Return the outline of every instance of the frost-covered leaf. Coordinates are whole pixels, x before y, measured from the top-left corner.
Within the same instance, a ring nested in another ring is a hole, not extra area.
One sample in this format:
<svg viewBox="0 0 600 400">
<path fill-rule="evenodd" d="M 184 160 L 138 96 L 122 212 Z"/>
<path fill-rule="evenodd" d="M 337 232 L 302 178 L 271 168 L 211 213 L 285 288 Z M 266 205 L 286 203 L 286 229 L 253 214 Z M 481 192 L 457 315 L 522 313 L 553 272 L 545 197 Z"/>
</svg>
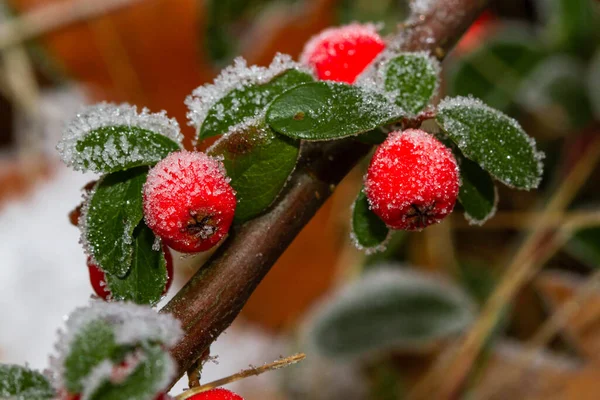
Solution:
<svg viewBox="0 0 600 400">
<path fill-rule="evenodd" d="M 447 98 L 440 103 L 436 119 L 440 126 L 455 143 L 466 157 L 476 162 L 495 178 L 509 186 L 527 190 L 537 187 L 541 181 L 543 153 L 537 151 L 534 140 L 526 134 L 517 121 L 473 98 L 462 98 Z"/>
<path fill-rule="evenodd" d="M 261 84 L 253 84 L 234 89 L 215 103 L 208 112 L 199 130 L 199 140 L 229 132 L 230 128 L 243 122 L 248 118 L 252 118 L 260 114 L 269 103 L 277 96 L 286 90 L 304 82 L 312 82 L 313 78 L 309 73 L 294 69 L 290 69 L 281 73 L 281 75 L 273 77 L 271 81 Z"/>
<path fill-rule="evenodd" d="M 278 53 L 268 67 L 252 66 L 248 66 L 246 61 L 240 57 L 236 58 L 232 65 L 222 70 L 220 74 L 212 84 L 206 84 L 195 89 L 190 96 L 186 97 L 185 104 L 189 107 L 188 118 L 190 124 L 194 126 L 199 130 L 210 112 L 215 113 L 216 111 L 216 116 L 224 115 L 218 107 L 212 112 L 214 106 L 233 91 L 242 89 L 246 87 L 266 84 L 270 82 L 276 77 L 287 71 L 294 70 L 301 72 L 311 74 L 307 67 L 293 61 L 291 57 L 288 55 Z M 225 114 L 232 110 L 224 110 Z M 227 129 L 219 133 L 226 133 Z M 257 116 L 253 114 L 247 117 Z M 259 93 L 260 97 L 264 93 Z M 232 106 L 234 102 L 232 98 Z M 261 107 L 258 111 L 262 111 Z"/>
<path fill-rule="evenodd" d="M 235 220 L 239 222 L 245 221 L 259 214 L 271 205 L 281 191 L 295 167 L 299 152 L 299 145 L 298 141 L 276 134 L 263 123 L 257 122 L 255 124 L 239 127 L 226 135 L 218 141 L 208 150 L 208 154 L 215 156 L 222 156 L 224 165 L 231 185 L 236 190 L 237 205 L 235 213 Z"/>
<path fill-rule="evenodd" d="M 112 375 L 112 370 L 106 369 L 100 370 L 86 389 L 85 394 L 89 394 L 89 400 L 146 400 L 153 399 L 160 393 L 165 390 L 175 373 L 175 365 L 168 352 L 157 346 L 145 346 L 139 357 L 139 362 L 133 369 L 130 374 L 125 377 L 115 379 Z"/>
<path fill-rule="evenodd" d="M 369 254 L 386 249 L 385 244 L 390 232 L 386 225 L 378 216 L 374 214 L 370 207 L 368 200 L 362 189 L 353 204 L 352 217 L 352 238 L 358 248 L 365 251 Z"/>
<path fill-rule="evenodd" d="M 391 59 L 385 64 L 385 75 L 384 86 L 386 91 L 391 93 L 395 97 L 395 101 L 397 105 L 411 113 L 415 114 L 424 109 L 429 103 L 437 91 L 439 83 L 440 66 L 438 61 L 426 52 L 420 52 L 418 53 L 403 53 L 398 56 Z"/>
<path fill-rule="evenodd" d="M 465 218 L 472 224 L 482 225 L 484 223 L 495 214 L 498 200 L 498 194 L 494 182 L 488 173 L 476 163 L 461 156 L 457 157 L 459 163 L 459 167 L 461 179 L 461 186 L 459 192 L 458 199 L 465 210 Z"/>
<path fill-rule="evenodd" d="M 142 222 L 135 230 L 133 234 L 132 255 L 131 267 L 127 275 L 122 278 L 111 275 L 106 276 L 108 288 L 114 300 L 125 301 L 130 301 L 141 304 L 155 305 L 161 298 L 164 292 L 167 280 L 166 262 L 162 249 L 154 250 L 153 245 L 155 241 L 155 237 L 152 231 Z"/>
<path fill-rule="evenodd" d="M 66 389 L 71 393 L 80 393 L 83 391 L 85 378 L 91 373 L 94 368 L 105 360 L 117 361 L 119 347 L 115 341 L 113 328 L 103 320 L 94 320 L 81 328 L 74 337 L 70 345 L 70 351 L 64 362 L 64 379 Z"/>
<path fill-rule="evenodd" d="M 104 177 L 96 186 L 83 210 L 82 238 L 87 251 L 102 270 L 110 274 L 121 277 L 129 271 L 131 264 L 133 249 L 133 231 L 143 218 L 142 197 L 142 188 L 147 176 L 147 169 L 142 167 L 126 171 L 115 172 Z"/>
<path fill-rule="evenodd" d="M 592 227 L 577 231 L 572 237 L 566 246 L 568 251 L 580 261 L 593 268 L 600 268 L 600 227 Z"/>
<path fill-rule="evenodd" d="M 150 308 L 128 303 L 109 303 L 102 301 L 93 301 L 89 307 L 78 308 L 68 318 L 66 332 L 60 334 L 57 346 L 58 355 L 52 358 L 52 366 L 58 386 L 66 388 L 70 393 L 81 393 L 91 381 L 98 382 L 94 377 L 109 367 L 120 364 L 125 360 L 139 354 L 140 349 L 145 349 L 154 345 L 161 345 L 168 349 L 178 341 L 182 334 L 180 323 L 169 314 L 159 314 Z"/>
<path fill-rule="evenodd" d="M 446 282 L 417 272 L 390 266 L 382 266 L 368 272 L 357 281 L 344 289 L 318 308 L 309 325 L 309 341 L 314 350 L 327 357 L 342 359 L 358 357 L 396 348 L 423 348 L 466 328 L 474 318 L 474 307 L 472 301 L 458 288 Z"/>
<path fill-rule="evenodd" d="M 563 55 L 549 57 L 543 61 L 527 76 L 522 85 L 519 94 L 523 106 L 527 111 L 537 114 L 547 127 L 557 130 L 569 131 L 581 129 L 590 124 L 593 119 L 593 112 L 588 93 L 588 85 L 586 81 L 586 71 L 584 65 L 576 58 Z"/>
<path fill-rule="evenodd" d="M 139 114 L 135 106 L 123 105 L 118 106 L 105 103 L 101 103 L 86 108 L 67 126 L 57 147 L 64 162 L 76 170 L 108 173 L 145 165 L 153 165 L 171 152 L 180 150 L 182 137 L 177 122 L 173 119 L 167 118 L 165 112 L 152 114 L 145 108 Z"/>
<path fill-rule="evenodd" d="M 16 365 L 12 365 L 0 364 L 0 399 L 23 400 L 50 400 L 55 398 L 55 393 L 48 379 L 38 372 L 27 368 Z"/>
<path fill-rule="evenodd" d="M 528 75 L 544 56 L 543 47 L 528 27 L 512 23 L 507 26 L 506 30 L 489 40 L 484 41 L 480 48 L 457 59 L 450 67 L 450 72 L 448 82 L 448 93 L 453 96 L 466 96 L 471 95 L 482 100 L 491 107 L 504 111 L 511 109 L 515 105 L 520 106 L 518 100 L 520 86 L 524 77 Z"/>
<path fill-rule="evenodd" d="M 276 98 L 267 109 L 266 122 L 276 131 L 292 138 L 310 140 L 326 140 L 337 139 L 370 131 L 376 128 L 401 119 L 406 113 L 391 102 L 381 93 L 356 86 L 331 82 L 317 82 L 299 85 L 285 92 Z"/>
</svg>

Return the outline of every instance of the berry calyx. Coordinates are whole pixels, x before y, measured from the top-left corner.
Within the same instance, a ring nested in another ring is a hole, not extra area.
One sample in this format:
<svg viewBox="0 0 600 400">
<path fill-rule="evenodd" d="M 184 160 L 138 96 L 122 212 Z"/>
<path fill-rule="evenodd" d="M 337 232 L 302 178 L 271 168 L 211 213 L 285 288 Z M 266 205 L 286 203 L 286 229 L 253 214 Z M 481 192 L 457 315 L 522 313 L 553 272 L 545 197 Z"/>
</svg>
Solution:
<svg viewBox="0 0 600 400">
<path fill-rule="evenodd" d="M 188 398 L 188 400 L 244 400 L 242 397 L 228 390 L 221 388 L 216 388 L 208 391 L 202 392 L 194 395 Z"/>
<path fill-rule="evenodd" d="M 175 250 L 186 253 L 193 253 L 209 250 L 225 237 L 233 220 L 236 204 L 235 193 L 230 185 L 221 162 L 201 152 L 192 152 L 182 151 L 172 153 L 151 169 L 143 189 L 143 204 L 146 223 L 163 242 Z"/>
<path fill-rule="evenodd" d="M 90 282 L 93 289 L 97 296 L 106 301 L 108 300 L 111 294 L 107 286 L 105 273 L 98 266 L 91 262 L 91 258 L 88 256 L 87 265 L 89 270 Z M 162 248 L 166 263 L 167 276 L 167 280 L 163 294 L 163 295 L 167 293 L 172 284 L 174 273 L 173 262 L 173 258 L 170 250 L 167 246 L 163 245 Z"/>
<path fill-rule="evenodd" d="M 312 67 L 319 79 L 349 83 L 354 83 L 356 79 L 385 47 L 385 43 L 376 30 L 375 26 L 368 24 L 361 24 L 355 23 L 340 27 L 327 29 L 311 39 L 305 46 L 300 58 L 301 62 Z"/>
<path fill-rule="evenodd" d="M 459 173 L 456 161 L 451 151 L 433 136 L 419 129 L 409 129 L 402 132 L 393 132 L 377 149 L 372 159 L 365 178 L 365 191 L 373 212 L 381 218 L 389 228 L 414 231 L 439 222 L 453 210 L 459 191 Z"/>
</svg>

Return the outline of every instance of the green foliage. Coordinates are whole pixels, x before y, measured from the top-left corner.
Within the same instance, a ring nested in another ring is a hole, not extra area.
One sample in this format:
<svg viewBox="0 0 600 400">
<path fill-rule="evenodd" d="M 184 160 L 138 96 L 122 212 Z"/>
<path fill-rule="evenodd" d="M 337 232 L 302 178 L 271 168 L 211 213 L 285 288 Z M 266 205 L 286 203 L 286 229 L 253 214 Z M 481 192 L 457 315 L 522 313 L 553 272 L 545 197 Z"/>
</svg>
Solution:
<svg viewBox="0 0 600 400">
<path fill-rule="evenodd" d="M 352 216 L 352 235 L 357 245 L 361 248 L 366 250 L 368 254 L 374 252 L 384 250 L 384 244 L 389 235 L 389 230 L 385 224 L 378 216 L 374 214 L 370 207 L 368 200 L 362 189 L 354 202 Z"/>
<path fill-rule="evenodd" d="M 385 65 L 385 76 L 384 89 L 394 95 L 397 105 L 411 113 L 416 114 L 427 106 L 437 91 L 440 69 L 439 62 L 428 54 L 424 53 L 403 53 L 389 60 Z"/>
<path fill-rule="evenodd" d="M 147 168 L 142 167 L 126 171 L 116 172 L 105 176 L 97 185 L 89 202 L 85 216 L 85 227 L 84 234 L 88 249 L 91 253 L 101 269 L 107 273 L 121 277 L 127 274 L 131 267 L 133 231 L 143 218 L 142 197 L 142 188 L 147 176 Z"/>
<path fill-rule="evenodd" d="M 223 163 L 231 180 L 230 184 L 236 192 L 237 204 L 235 215 L 235 220 L 241 222 L 251 219 L 269 207 L 277 197 L 295 168 L 299 153 L 299 142 L 292 139 L 275 134 L 268 126 L 249 126 L 229 133 L 213 145 L 208 151 L 210 155 L 223 157 Z"/>
<path fill-rule="evenodd" d="M 55 393 L 48 379 L 38 372 L 21 366 L 13 365 L 0 364 L 0 398 L 4 399 L 19 400 L 50 400 L 55 398 Z"/>
<path fill-rule="evenodd" d="M 495 178 L 509 186 L 521 189 L 529 190 L 538 186 L 542 175 L 542 167 L 541 160 L 543 154 L 537 152 L 534 141 L 523 130 L 518 122 L 472 98 L 457 98 L 443 100 L 439 106 L 436 120 L 444 131 L 466 157 L 476 162 Z"/>
<path fill-rule="evenodd" d="M 567 245 L 567 251 L 582 262 L 592 268 L 600 268 L 600 227 L 592 227 L 580 230 L 575 233 Z"/>
<path fill-rule="evenodd" d="M 153 248 L 155 237 L 152 231 L 142 222 L 135 230 L 133 234 L 132 255 L 131 267 L 127 275 L 121 278 L 107 274 L 107 284 L 114 300 L 130 301 L 140 304 L 144 304 L 155 305 L 162 297 L 167 281 L 167 276 L 166 261 L 163 253 L 161 249 L 155 250 Z"/>
<path fill-rule="evenodd" d="M 244 86 L 233 90 L 214 104 L 208 112 L 199 130 L 198 137 L 201 140 L 210 137 L 222 134 L 227 133 L 231 127 L 241 123 L 246 119 L 257 115 L 277 96 L 286 90 L 299 84 L 313 81 L 311 74 L 294 69 L 290 69 L 280 75 L 275 77 L 269 82 L 261 85 L 257 84 Z"/>
<path fill-rule="evenodd" d="M 116 343 L 113 328 L 103 320 L 92 320 L 78 331 L 71 344 L 69 353 L 65 359 L 63 376 L 67 390 L 71 393 L 82 393 L 84 386 L 84 380 L 92 371 L 97 366 L 104 360 L 116 361 L 112 359 L 118 351 L 118 346 Z"/>
<path fill-rule="evenodd" d="M 94 172 L 109 173 L 129 169 L 135 167 L 153 165 L 174 151 L 180 150 L 179 144 L 161 134 L 134 126 L 119 125 L 95 129 L 79 139 L 75 145 L 75 154 L 73 155 L 75 162 Z"/>
<path fill-rule="evenodd" d="M 405 113 L 387 100 L 385 96 L 359 87 L 340 83 L 326 82 L 316 82 L 299 85 L 285 92 L 276 98 L 267 109 L 266 122 L 277 132 L 296 139 L 315 140 L 326 140 L 337 139 L 370 131 L 376 128 L 399 120 Z"/>
<path fill-rule="evenodd" d="M 420 348 L 431 345 L 436 341 L 463 330 L 473 319 L 474 311 L 472 302 L 463 292 L 448 283 L 406 269 L 378 268 L 372 271 L 331 299 L 319 309 L 310 324 L 309 341 L 314 350 L 326 357 L 343 359 L 359 357 L 396 348 Z"/>
<path fill-rule="evenodd" d="M 465 216 L 470 223 L 481 225 L 495 214 L 498 200 L 498 194 L 494 183 L 489 174 L 482 169 L 477 163 L 463 157 L 459 152 L 455 152 L 460 167 L 461 185 L 458 197 L 459 201 L 465 210 Z"/>
<path fill-rule="evenodd" d="M 546 27 L 546 34 L 556 49 L 565 50 L 583 57 L 589 56 L 594 49 L 597 37 L 600 18 L 598 6 L 596 0 L 546 0 L 542 6 L 545 10 L 546 18 L 547 22 Z"/>
</svg>

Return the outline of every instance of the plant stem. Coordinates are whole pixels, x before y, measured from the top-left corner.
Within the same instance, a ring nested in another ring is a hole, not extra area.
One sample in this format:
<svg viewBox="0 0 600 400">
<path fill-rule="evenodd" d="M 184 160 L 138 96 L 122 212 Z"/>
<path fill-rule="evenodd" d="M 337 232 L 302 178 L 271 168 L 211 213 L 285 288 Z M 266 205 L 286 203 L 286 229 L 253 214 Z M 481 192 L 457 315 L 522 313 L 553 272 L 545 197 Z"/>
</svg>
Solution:
<svg viewBox="0 0 600 400">
<path fill-rule="evenodd" d="M 283 252 L 331 194 L 335 187 L 369 150 L 369 146 L 350 139 L 327 142 L 305 143 L 300 161 L 278 201 L 264 214 L 232 230 L 229 238 L 183 288 L 161 311 L 172 314 L 181 321 L 185 334 L 183 338 L 171 351 L 179 367 L 179 375 L 183 374 L 233 321 L 257 286 Z M 487 5 L 488 0 L 432 0 L 430 10 L 426 13 L 413 16 L 393 41 L 391 47 L 400 51 L 429 51 L 441 59 Z"/>
<path fill-rule="evenodd" d="M 294 355 L 274 361 L 274 362 L 258 367 L 252 367 L 235 374 L 229 376 L 197 387 L 192 388 L 177 396 L 176 396 L 175 400 L 184 400 L 189 398 L 196 394 L 218 387 L 252 376 L 256 376 L 268 371 L 270 371 L 286 367 L 304 360 L 306 356 L 304 353 L 299 353 Z"/>
</svg>

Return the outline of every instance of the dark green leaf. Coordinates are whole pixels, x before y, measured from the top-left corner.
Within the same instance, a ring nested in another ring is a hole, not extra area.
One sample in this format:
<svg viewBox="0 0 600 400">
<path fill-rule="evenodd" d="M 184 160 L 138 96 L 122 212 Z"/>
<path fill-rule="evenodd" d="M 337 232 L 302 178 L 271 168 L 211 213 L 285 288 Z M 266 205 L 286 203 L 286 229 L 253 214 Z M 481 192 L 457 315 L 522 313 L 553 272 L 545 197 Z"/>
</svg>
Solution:
<svg viewBox="0 0 600 400">
<path fill-rule="evenodd" d="M 40 373 L 21 366 L 0 364 L 0 399 L 23 400 L 50 400 L 55 398 L 55 393 L 49 381 Z"/>
<path fill-rule="evenodd" d="M 600 227 L 593 227 L 577 231 L 568 243 L 567 248 L 568 251 L 579 260 L 592 268 L 600 268 Z"/>
<path fill-rule="evenodd" d="M 115 383 L 106 380 L 97 387 L 90 396 L 90 400 L 144 400 L 153 399 L 167 387 L 174 372 L 174 365 L 167 351 L 158 346 L 148 346 L 144 348 L 142 360 L 128 377 L 121 382 Z"/>
<path fill-rule="evenodd" d="M 129 169 L 135 167 L 153 165 L 172 152 L 180 150 L 180 145 L 167 137 L 158 133 L 135 126 L 128 126 L 121 125 L 99 128 L 89 132 L 75 144 L 74 163 L 82 165 L 86 169 L 96 172 L 109 173 Z"/>
<path fill-rule="evenodd" d="M 445 338 L 466 328 L 474 318 L 474 308 L 472 302 L 460 289 L 447 283 L 419 273 L 398 268 L 377 268 L 367 273 L 359 280 L 335 296 L 318 311 L 312 321 L 309 336 L 312 347 L 319 353 L 327 357 L 343 359 L 357 357 L 396 348 L 405 348 L 416 349 L 431 345 L 440 339 Z"/>
<path fill-rule="evenodd" d="M 544 122 L 543 126 L 553 130 L 568 132 L 581 129 L 590 124 L 593 119 L 593 112 L 588 93 L 585 67 L 578 59 L 564 55 L 560 55 L 547 58 L 538 65 L 524 81 L 519 94 L 523 105 L 526 110 L 539 116 L 539 120 Z"/>
<path fill-rule="evenodd" d="M 218 135 L 228 132 L 230 128 L 242 122 L 246 119 L 254 116 L 260 113 L 274 98 L 288 89 L 306 82 L 312 82 L 313 78 L 310 74 L 294 69 L 290 69 L 280 75 L 275 77 L 269 82 L 261 85 L 255 84 L 232 90 L 231 92 L 216 102 L 208 112 L 199 130 L 199 140 Z"/>
<path fill-rule="evenodd" d="M 566 50 L 586 58 L 594 49 L 597 42 L 598 24 L 600 23 L 598 6 L 596 0 L 545 0 L 542 5 L 542 9 L 546 22 L 546 32 L 551 41 L 556 47 Z"/>
<path fill-rule="evenodd" d="M 597 52 L 589 66 L 588 78 L 588 82 L 586 86 L 588 88 L 588 92 L 591 103 L 596 119 L 600 121 L 600 50 Z"/>
<path fill-rule="evenodd" d="M 389 235 L 389 230 L 383 221 L 370 209 L 370 205 L 366 196 L 363 190 L 361 190 L 354 203 L 352 215 L 352 236 L 358 248 L 363 249 L 369 254 L 375 252 L 385 250 L 385 242 Z"/>
<path fill-rule="evenodd" d="M 419 53 L 404 53 L 388 61 L 385 67 L 385 90 L 393 94 L 397 105 L 411 113 L 416 114 L 427 106 L 437 91 L 440 69 L 439 62 L 425 52 Z"/>
<path fill-rule="evenodd" d="M 208 154 L 215 156 L 223 156 L 223 163 L 231 180 L 231 186 L 236 190 L 237 205 L 235 215 L 235 220 L 240 222 L 253 218 L 271 205 L 281 191 L 295 167 L 299 152 L 299 142 L 276 134 L 268 127 L 249 126 L 243 129 L 231 132 L 218 141 L 209 149 Z"/>
<path fill-rule="evenodd" d="M 380 128 L 375 129 L 370 131 L 356 136 L 356 140 L 362 143 L 374 145 L 378 145 L 384 142 L 388 135 L 384 130 Z"/>
<path fill-rule="evenodd" d="M 78 331 L 70 346 L 69 352 L 64 362 L 64 378 L 67 390 L 71 393 L 81 393 L 84 387 L 83 381 L 92 371 L 99 364 L 105 360 L 111 360 L 118 348 L 115 339 L 113 329 L 106 321 L 98 319 L 90 322 Z"/>
<path fill-rule="evenodd" d="M 442 128 L 466 157 L 476 162 L 494 177 L 509 186 L 527 190 L 537 187 L 541 181 L 543 153 L 537 151 L 533 139 L 528 136 L 517 122 L 509 117 L 473 98 L 456 98 L 444 100 L 440 103 L 436 119 Z"/>
<path fill-rule="evenodd" d="M 480 225 L 484 223 L 495 214 L 498 197 L 497 191 L 494 183 L 489 174 L 476 163 L 459 155 L 458 157 L 461 180 L 461 184 L 458 199 L 465 210 L 465 217 L 470 223 Z"/>
<path fill-rule="evenodd" d="M 167 278 L 166 261 L 161 250 L 156 251 L 152 249 L 155 239 L 153 232 L 142 222 L 135 230 L 133 237 L 133 250 L 131 268 L 129 272 L 124 278 L 119 278 L 111 275 L 107 275 L 107 285 L 114 299 L 122 301 L 130 301 L 140 304 L 144 304 L 155 305 L 162 297 L 166 284 Z"/>
<path fill-rule="evenodd" d="M 142 195 L 142 188 L 147 176 L 147 168 L 142 168 L 135 169 L 113 173 L 106 176 L 98 183 L 87 207 L 85 227 L 85 241 L 89 250 L 101 269 L 110 274 L 122 277 L 127 273 L 131 264 L 132 250 L 132 236 L 135 228 L 143 218 Z"/>
<path fill-rule="evenodd" d="M 337 139 L 366 132 L 400 119 L 405 113 L 379 93 L 370 91 L 360 87 L 340 83 L 326 82 L 317 82 L 299 85 L 285 92 L 276 98 L 267 109 L 266 122 L 276 131 L 296 139 L 315 140 L 326 140 Z"/>
<path fill-rule="evenodd" d="M 380 267 L 384 263 L 398 258 L 402 253 L 403 248 L 409 235 L 408 231 L 396 230 L 390 230 L 390 236 L 386 244 L 386 249 L 379 253 L 370 254 L 365 258 L 364 265 L 364 269 L 367 270 Z"/>
<path fill-rule="evenodd" d="M 484 41 L 480 48 L 454 61 L 450 68 L 450 76 L 448 82 L 448 91 L 451 96 L 464 96 L 471 95 L 482 100 L 491 107 L 507 112 L 516 107 L 521 107 L 518 103 L 519 89 L 523 78 L 528 75 L 543 57 L 542 46 L 527 26 L 515 25 L 511 23 L 507 29 L 492 39 Z"/>
</svg>

